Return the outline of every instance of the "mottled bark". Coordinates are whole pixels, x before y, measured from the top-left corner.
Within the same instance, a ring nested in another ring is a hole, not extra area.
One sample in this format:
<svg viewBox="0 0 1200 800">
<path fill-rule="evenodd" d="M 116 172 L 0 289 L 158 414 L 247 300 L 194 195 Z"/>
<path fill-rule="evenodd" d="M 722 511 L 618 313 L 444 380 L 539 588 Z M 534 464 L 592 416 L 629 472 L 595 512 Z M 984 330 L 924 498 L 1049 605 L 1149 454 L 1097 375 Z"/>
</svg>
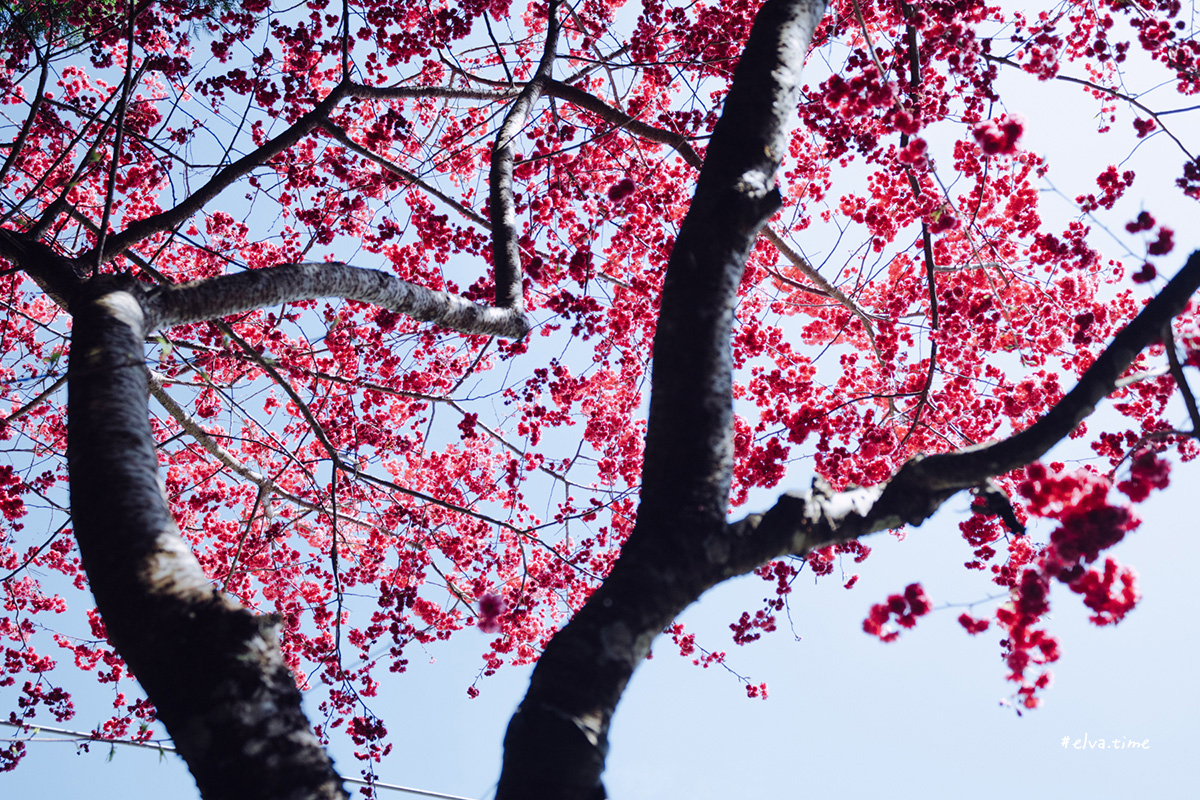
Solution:
<svg viewBox="0 0 1200 800">
<path fill-rule="evenodd" d="M 516 137 L 525 125 L 532 110 L 551 78 L 559 30 L 558 14 L 559 0 L 549 0 L 546 39 L 538 66 L 509 109 L 497 133 L 491 159 L 489 179 L 489 210 L 493 244 L 493 260 L 495 280 L 495 306 L 523 310 L 523 271 L 516 222 L 516 208 L 513 193 L 513 174 Z"/>
<path fill-rule="evenodd" d="M 148 329 L 217 318 L 294 301 L 327 297 L 339 297 L 376 305 L 462 333 L 521 338 L 529 332 L 529 322 L 519 309 L 499 309 L 473 303 L 461 297 L 407 282 L 380 271 L 361 268 L 338 262 L 306 262 L 245 271 L 186 284 L 163 286 L 152 289 L 143 303 L 149 315 Z"/>
<path fill-rule="evenodd" d="M 737 291 L 748 255 L 760 229 L 781 203 L 774 176 L 786 147 L 786 136 L 798 102 L 800 68 L 825 5 L 817 0 L 769 0 L 759 12 L 712 139 L 690 209 L 681 226 L 668 267 L 654 347 L 654 369 L 638 522 L 611 574 L 570 623 L 552 640 L 535 670 L 527 696 L 509 726 L 497 799 L 604 797 L 601 779 L 610 717 L 631 674 L 645 656 L 654 637 L 702 591 L 708 547 L 723 538 L 732 466 L 732 405 L 730 339 Z"/>
<path fill-rule="evenodd" d="M 80 284 L 71 299 L 73 326 L 69 379 L 68 453 L 73 527 L 90 586 L 112 642 L 146 691 L 207 800 L 226 798 L 345 798 L 341 781 L 301 710 L 301 696 L 281 655 L 274 619 L 253 614 L 212 584 L 177 531 L 159 481 L 157 456 L 147 410 L 148 378 L 144 362 L 145 316 L 139 303 L 140 289 L 127 279 L 103 277 Z"/>
<path fill-rule="evenodd" d="M 1114 341 L 1061 402 L 1033 427 L 994 445 L 909 461 L 888 483 L 836 493 L 819 482 L 810 492 L 785 494 L 770 511 L 730 524 L 725 520 L 732 469 L 732 412 L 730 342 L 734 303 L 750 248 L 775 206 L 774 174 L 782 154 L 788 122 L 795 112 L 800 67 L 824 4 L 810 0 L 768 0 L 758 15 L 700 174 L 695 197 L 680 230 L 668 267 L 654 349 L 654 369 L 640 504 L 636 526 L 607 580 L 545 650 L 534 672 L 529 691 L 509 725 L 497 800 L 544 798 L 602 798 L 608 724 L 626 684 L 655 638 L 683 609 L 713 585 L 787 554 L 803 556 L 819 547 L 906 524 L 920 524 L 952 495 L 1035 460 L 1066 436 L 1115 387 L 1120 376 L 1200 286 L 1200 253 L 1193 255 L 1184 270 Z"/>
</svg>

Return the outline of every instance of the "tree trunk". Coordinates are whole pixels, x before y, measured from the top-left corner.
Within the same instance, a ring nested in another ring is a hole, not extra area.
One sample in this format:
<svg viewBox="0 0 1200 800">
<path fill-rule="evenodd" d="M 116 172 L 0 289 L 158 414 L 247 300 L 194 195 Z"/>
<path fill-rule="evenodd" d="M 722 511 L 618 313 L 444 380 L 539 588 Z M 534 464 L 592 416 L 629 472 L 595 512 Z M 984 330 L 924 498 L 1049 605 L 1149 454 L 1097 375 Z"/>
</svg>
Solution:
<svg viewBox="0 0 1200 800">
<path fill-rule="evenodd" d="M 174 524 L 158 476 L 158 461 L 147 411 L 148 377 L 144 362 L 144 290 L 131 279 L 106 276 L 83 282 L 70 300 L 74 322 L 69 372 L 68 454 L 73 525 L 84 567 L 110 639 L 146 691 L 207 800 L 346 798 L 340 779 L 301 710 L 301 696 L 279 650 L 275 620 L 252 613 L 218 590 L 204 573 Z"/>
</svg>

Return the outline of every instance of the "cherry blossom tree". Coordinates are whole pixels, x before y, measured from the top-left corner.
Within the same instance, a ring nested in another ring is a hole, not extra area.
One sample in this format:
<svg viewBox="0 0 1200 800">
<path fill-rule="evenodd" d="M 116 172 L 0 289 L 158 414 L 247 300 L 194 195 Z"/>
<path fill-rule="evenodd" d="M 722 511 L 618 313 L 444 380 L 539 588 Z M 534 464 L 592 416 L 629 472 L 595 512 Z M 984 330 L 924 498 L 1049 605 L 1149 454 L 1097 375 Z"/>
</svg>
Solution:
<svg viewBox="0 0 1200 800">
<path fill-rule="evenodd" d="M 1200 93 L 1200 45 L 1178 1 L 1065 2 L 1033 15 L 965 0 L 708 2 L 462 2 L 119 0 L 109 3 L 4 3 L 4 146 L 0 180 L 2 442 L 3 693 L 11 725 L 73 717 L 72 679 L 113 686 L 115 712 L 93 732 L 97 739 L 146 738 L 161 719 L 205 797 L 345 797 L 324 745 L 349 736 L 368 774 L 389 749 L 386 724 L 371 703 L 380 683 L 405 670 L 407 649 L 474 627 L 492 638 L 481 680 L 506 664 L 537 662 L 527 697 L 509 726 L 499 797 L 600 797 L 608 724 L 627 681 L 663 632 L 686 655 L 720 661 L 674 619 L 712 585 L 753 571 L 773 595 L 730 625 L 739 645 L 773 630 L 797 575 L 868 558 L 867 534 L 921 523 L 954 494 L 975 493 L 962 529 L 983 594 L 999 586 L 1008 598 L 986 617 L 960 616 L 967 635 L 996 631 L 1018 708 L 1036 708 L 1059 648 L 1046 619 L 1050 584 L 1069 585 L 1102 625 L 1117 623 L 1139 599 L 1133 572 L 1104 552 L 1138 524 L 1134 505 L 1170 483 L 1168 456 L 1194 458 L 1200 418 L 1185 372 L 1200 363 L 1200 328 L 1190 298 L 1200 284 L 1200 253 L 1172 278 L 1174 233 L 1129 191 L 1149 179 L 1200 199 L 1200 165 L 1178 123 L 1195 110 L 1177 97 Z M 1114 142 L 1064 222 L 1042 212 L 1049 163 L 1023 144 L 1027 123 L 1000 91 L 1011 72 L 1072 84 L 1092 99 Z M 888 642 L 932 608 L 916 583 L 873 605 L 862 628 Z M 1168 150 L 1176 171 L 1146 176 L 1129 167 L 1130 148 Z M 1092 455 L 1081 467 L 1041 459 L 1068 437 Z M 1120 421 L 1091 431 L 1082 420 L 1110 394 Z M 1171 91 L 1148 97 L 1128 88 L 1134 63 Z M 301 689 L 322 697 L 315 720 L 301 711 Z M 760 515 L 742 507 L 771 490 L 777 499 Z M 812 488 L 781 491 L 803 466 Z M 19 740 L 2 753 L 7 769 L 25 752 Z M 131 674 L 149 699 L 126 698 Z"/>
</svg>

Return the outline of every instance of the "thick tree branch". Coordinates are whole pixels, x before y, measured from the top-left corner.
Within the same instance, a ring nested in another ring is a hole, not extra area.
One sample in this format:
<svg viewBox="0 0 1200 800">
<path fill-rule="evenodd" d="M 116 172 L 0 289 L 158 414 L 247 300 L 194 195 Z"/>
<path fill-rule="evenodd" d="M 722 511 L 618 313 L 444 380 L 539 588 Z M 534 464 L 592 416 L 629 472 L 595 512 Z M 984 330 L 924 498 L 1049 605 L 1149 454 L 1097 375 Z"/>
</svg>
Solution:
<svg viewBox="0 0 1200 800">
<path fill-rule="evenodd" d="M 493 261 L 495 280 L 495 305 L 500 308 L 509 308 L 521 313 L 523 309 L 523 275 L 513 193 L 514 141 L 528 120 L 532 109 L 550 81 L 560 25 L 557 18 L 559 0 L 550 0 L 544 50 L 539 64 L 530 80 L 520 92 L 507 113 L 496 137 L 491 158 L 489 208 L 493 240 Z"/>
<path fill-rule="evenodd" d="M 90 586 L 112 641 L 150 697 L 205 798 L 345 798 L 341 782 L 300 708 L 300 694 L 279 650 L 275 619 L 256 616 L 216 589 L 178 533 L 158 480 L 158 461 L 147 410 L 148 379 L 142 350 L 146 329 L 134 281 L 104 276 L 82 284 L 70 299 L 74 322 L 70 365 L 68 454 L 73 525 Z"/>
<path fill-rule="evenodd" d="M 904 490 L 903 485 L 924 487 L 931 491 L 960 490 L 1028 464 L 1044 455 L 1052 446 L 1066 437 L 1111 392 L 1142 349 L 1160 339 L 1163 325 L 1184 310 L 1189 299 L 1200 286 L 1200 250 L 1191 255 L 1184 267 L 1113 340 L 1081 377 L 1075 387 L 1033 425 L 1021 432 L 1001 441 L 949 454 L 938 454 L 909 462 L 889 485 L 897 484 L 897 493 Z M 929 515 L 921 516 L 919 507 L 904 511 L 905 504 L 897 497 L 897 510 L 901 511 L 905 522 L 918 523 Z"/>
<path fill-rule="evenodd" d="M 761 515 L 752 515 L 729 526 L 725 542 L 712 552 L 721 552 L 724 563 L 712 570 L 712 584 L 747 572 L 784 554 L 804 555 L 820 547 L 907 524 L 920 525 L 956 492 L 985 484 L 990 479 L 1035 462 L 1066 437 L 1092 412 L 1099 401 L 1120 387 L 1121 377 L 1143 349 L 1159 340 L 1166 325 L 1185 308 L 1188 300 L 1200 287 L 1200 251 L 1196 251 L 1176 277 L 1114 339 L 1068 393 L 1031 427 L 1003 440 L 956 452 L 914 458 L 905 464 L 888 483 L 835 493 L 820 482 L 806 493 L 786 493 L 771 510 Z"/>
<path fill-rule="evenodd" d="M 1072 391 L 1032 427 L 1001 442 L 960 452 L 912 459 L 887 484 L 838 493 L 820 484 L 809 493 L 785 495 L 773 510 L 732 525 L 725 523 L 731 467 L 730 333 L 736 292 L 751 245 L 778 202 L 773 177 L 783 150 L 784 135 L 797 101 L 799 67 L 824 5 L 803 0 L 768 0 L 758 15 L 706 157 L 692 205 L 677 238 L 666 277 L 654 351 L 654 371 L 640 505 L 636 526 L 607 580 L 550 644 L 537 665 L 527 697 L 510 723 L 498 799 L 541 797 L 600 798 L 608 722 L 630 675 L 645 656 L 654 637 L 708 587 L 788 553 L 806 554 L 814 548 L 884 528 L 921 523 L 951 495 L 1040 458 L 1108 394 L 1142 349 L 1160 335 L 1162 324 L 1181 310 L 1200 282 L 1200 253 L 1105 350 Z"/>
<path fill-rule="evenodd" d="M 519 309 L 498 309 L 475 304 L 460 297 L 409 283 L 386 273 L 337 262 L 306 262 L 245 271 L 186 284 L 153 287 L 143 302 L 149 316 L 148 329 L 211 319 L 294 301 L 326 297 L 339 297 L 376 305 L 462 333 L 520 339 L 528 333 L 531 324 Z"/>
<path fill-rule="evenodd" d="M 31 235 L 0 228 L 0 258 L 4 258 L 25 272 L 60 307 L 66 309 L 71 293 L 84 276 L 85 272 L 78 261 L 59 254 L 48 244 Z"/>
<path fill-rule="evenodd" d="M 636 526 L 611 574 L 568 625 L 554 637 L 536 667 L 527 696 L 509 726 L 497 800 L 536 798 L 599 798 L 609 721 L 632 670 L 644 659 L 653 638 L 699 594 L 694 566 L 705 560 L 706 543 L 723 535 L 732 467 L 732 396 L 730 342 L 736 295 L 748 256 L 759 231 L 781 202 L 773 179 L 786 148 L 786 133 L 800 96 L 799 71 L 825 4 L 814 0 L 769 0 L 759 12 L 710 145 L 691 206 L 681 226 L 668 267 L 654 347 L 654 368 L 640 507 Z"/>
<path fill-rule="evenodd" d="M 547 82 L 545 92 L 547 96 L 563 100 L 604 120 L 617 128 L 625 130 L 637 137 L 667 145 L 678 152 L 687 164 L 698 170 L 702 167 L 703 161 L 685 136 L 643 122 L 610 105 L 598 97 L 584 90 L 564 82 L 553 80 Z"/>
</svg>

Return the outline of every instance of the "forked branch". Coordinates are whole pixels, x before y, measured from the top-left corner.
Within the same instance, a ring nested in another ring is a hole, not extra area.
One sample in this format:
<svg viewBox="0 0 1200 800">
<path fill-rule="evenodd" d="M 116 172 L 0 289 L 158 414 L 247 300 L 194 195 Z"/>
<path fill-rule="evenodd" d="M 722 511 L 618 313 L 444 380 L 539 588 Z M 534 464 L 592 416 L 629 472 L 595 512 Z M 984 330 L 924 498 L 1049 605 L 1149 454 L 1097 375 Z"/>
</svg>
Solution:
<svg viewBox="0 0 1200 800">
<path fill-rule="evenodd" d="M 1036 461 L 1069 435 L 1094 409 L 1098 402 L 1119 388 L 1121 378 L 1144 348 L 1159 340 L 1166 325 L 1185 308 L 1189 298 L 1200 288 L 1200 251 L 1196 252 L 1160 293 L 1114 339 L 1068 393 L 1032 426 L 1001 441 L 960 451 L 910 459 L 887 483 L 835 493 L 820 483 L 808 492 L 784 494 L 772 509 L 761 515 L 752 515 L 728 526 L 728 560 L 723 570 L 714 571 L 714 583 L 751 570 L 785 554 L 805 555 L 813 550 L 885 529 L 921 524 L 956 492 L 985 484 L 989 480 Z"/>
<path fill-rule="evenodd" d="M 318 104 L 280 134 L 241 158 L 218 171 L 206 184 L 170 209 L 132 223 L 123 231 L 108 238 L 104 246 L 103 261 L 110 261 L 137 243 L 156 234 L 173 229 L 195 214 L 236 180 L 285 151 L 318 126 L 350 92 L 348 84 L 343 83 L 338 85 Z M 95 263 L 98 254 L 94 251 L 80 256 L 86 263 Z"/>
</svg>

